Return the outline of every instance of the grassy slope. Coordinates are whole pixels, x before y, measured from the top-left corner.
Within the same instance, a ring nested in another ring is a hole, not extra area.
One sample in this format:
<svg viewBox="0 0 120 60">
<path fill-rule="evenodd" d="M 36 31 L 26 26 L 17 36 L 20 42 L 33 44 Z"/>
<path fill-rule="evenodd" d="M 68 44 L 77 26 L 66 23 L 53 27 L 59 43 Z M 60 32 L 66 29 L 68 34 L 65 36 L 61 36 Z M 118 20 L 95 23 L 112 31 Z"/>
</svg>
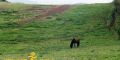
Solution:
<svg viewBox="0 0 120 60">
<path fill-rule="evenodd" d="M 17 58 L 14 56 L 22 57 L 26 57 L 29 52 L 34 51 L 36 52 L 39 59 L 46 58 L 44 59 L 65 60 L 107 60 L 116 60 L 120 59 L 119 54 L 120 56 L 120 41 L 117 40 L 117 36 L 115 32 L 113 31 L 109 31 L 105 26 L 104 20 L 109 20 L 110 13 L 112 10 L 112 6 L 108 4 L 94 4 L 92 5 L 78 5 L 72 6 L 72 8 L 61 15 L 62 14 L 59 14 L 52 16 L 52 18 L 45 19 L 44 21 L 39 21 L 30 23 L 25 25 L 21 27 L 14 27 L 14 25 L 10 26 L 8 27 L 10 28 L 3 27 L 5 26 L 9 26 L 3 22 L 5 21 L 3 20 L 2 19 L 3 23 L 0 25 L 3 25 L 3 26 L 0 30 L 0 50 L 1 58 L 5 57 L 5 56 L 9 58 L 10 57 Z M 69 46 L 70 40 L 72 37 L 73 36 L 78 36 L 82 39 L 81 42 L 81 46 L 78 48 L 70 49 Z M 18 10 L 20 9 L 19 7 Z M 0 15 L 1 17 L 1 13 Z"/>
</svg>

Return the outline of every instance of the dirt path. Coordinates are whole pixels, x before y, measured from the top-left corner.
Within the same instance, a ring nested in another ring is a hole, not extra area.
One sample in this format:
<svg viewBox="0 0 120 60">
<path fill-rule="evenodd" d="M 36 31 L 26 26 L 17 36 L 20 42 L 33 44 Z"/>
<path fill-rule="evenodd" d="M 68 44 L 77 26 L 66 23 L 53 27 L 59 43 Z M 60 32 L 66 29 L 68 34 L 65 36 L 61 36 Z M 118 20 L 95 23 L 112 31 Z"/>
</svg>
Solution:
<svg viewBox="0 0 120 60">
<path fill-rule="evenodd" d="M 69 9 L 70 7 L 70 5 L 61 5 L 59 6 L 53 6 L 50 8 L 42 12 L 42 15 L 35 16 L 31 18 L 27 18 L 19 21 L 17 23 L 21 25 L 25 24 L 26 23 L 31 22 L 37 19 L 44 19 L 44 18 L 52 15 L 57 13 L 61 13 Z M 41 12 L 42 11 L 38 12 L 41 13 Z M 39 10 L 38 9 L 38 11 L 39 11 Z"/>
</svg>

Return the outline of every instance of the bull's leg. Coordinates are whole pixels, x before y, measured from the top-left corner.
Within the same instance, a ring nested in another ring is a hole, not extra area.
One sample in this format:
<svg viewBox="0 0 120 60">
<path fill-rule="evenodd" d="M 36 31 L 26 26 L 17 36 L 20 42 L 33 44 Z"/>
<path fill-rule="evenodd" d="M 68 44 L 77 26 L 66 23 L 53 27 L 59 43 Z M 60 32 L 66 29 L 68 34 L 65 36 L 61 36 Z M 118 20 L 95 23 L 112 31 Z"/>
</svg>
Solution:
<svg viewBox="0 0 120 60">
<path fill-rule="evenodd" d="M 73 42 L 71 42 L 70 47 L 71 48 L 73 48 Z"/>
<path fill-rule="evenodd" d="M 73 43 L 73 44 L 75 48 L 75 43 Z"/>
<path fill-rule="evenodd" d="M 78 48 L 80 44 L 80 43 L 78 41 L 77 46 Z"/>
</svg>

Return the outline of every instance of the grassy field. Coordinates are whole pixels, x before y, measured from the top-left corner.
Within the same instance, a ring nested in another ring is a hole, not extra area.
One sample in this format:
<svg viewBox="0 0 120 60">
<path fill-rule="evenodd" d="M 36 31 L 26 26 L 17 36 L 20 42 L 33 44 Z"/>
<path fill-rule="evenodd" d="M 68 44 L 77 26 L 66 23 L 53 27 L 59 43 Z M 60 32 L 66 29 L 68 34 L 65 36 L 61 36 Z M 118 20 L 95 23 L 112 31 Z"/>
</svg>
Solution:
<svg viewBox="0 0 120 60">
<path fill-rule="evenodd" d="M 105 21 L 109 21 L 111 17 L 110 17 L 113 6 L 110 4 L 101 4 L 81 5 L 77 5 L 71 6 L 71 8 L 69 10 L 62 14 L 56 14 L 47 18 L 42 20 L 36 19 L 38 21 L 34 21 L 28 24 L 23 25 L 21 26 L 16 24 L 17 20 L 21 19 L 25 17 L 31 17 L 37 14 L 33 12 L 31 14 L 29 11 L 25 11 L 26 8 L 31 7 L 33 6 L 31 5 L 15 4 L 4 4 L 7 6 L 3 7 L 1 6 L 5 5 L 1 3 L 0 6 L 1 10 L 0 17 L 0 60 L 3 60 L 7 58 L 9 59 L 13 59 L 17 60 L 19 58 L 23 59 L 26 58 L 29 53 L 33 51 L 36 52 L 38 60 L 42 59 L 47 60 L 47 59 L 52 60 L 119 60 L 120 58 L 120 39 L 119 41 L 115 31 L 110 31 L 107 29 Z M 81 38 L 81 44 L 79 48 L 75 48 L 71 49 L 69 46 L 71 40 L 73 36 L 79 36 L 77 37 Z"/>
</svg>

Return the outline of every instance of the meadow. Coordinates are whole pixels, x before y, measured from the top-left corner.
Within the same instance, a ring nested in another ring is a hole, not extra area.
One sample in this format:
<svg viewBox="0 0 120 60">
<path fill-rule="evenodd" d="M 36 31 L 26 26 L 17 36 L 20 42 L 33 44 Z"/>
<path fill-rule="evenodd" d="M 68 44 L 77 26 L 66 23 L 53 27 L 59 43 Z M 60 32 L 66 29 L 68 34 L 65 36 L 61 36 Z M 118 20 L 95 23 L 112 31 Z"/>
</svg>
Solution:
<svg viewBox="0 0 120 60">
<path fill-rule="evenodd" d="M 46 18 L 47 19 L 33 19 L 36 21 L 33 21 L 27 24 L 21 25 L 17 24 L 18 20 L 22 20 L 23 18 L 27 18 L 32 17 L 37 15 L 39 14 L 33 11 L 26 11 L 27 8 L 36 7 L 36 6 L 39 8 L 51 7 L 49 6 L 34 5 L 16 4 L 0 3 L 0 60 L 11 59 L 16 59 L 14 60 L 21 59 L 26 59 L 29 53 L 33 51 L 36 52 L 38 60 L 42 59 L 45 60 L 49 59 L 50 60 L 119 60 L 120 58 L 120 40 L 118 40 L 118 37 L 116 31 L 112 30 L 110 31 L 107 27 L 106 21 L 108 21 L 109 22 L 111 18 L 110 16 L 113 8 L 112 4 L 92 4 L 74 5 L 68 10 L 61 14 L 55 14 Z M 71 40 L 73 36 L 76 36 L 80 38 L 81 39 L 81 43 L 79 48 L 75 48 L 71 49 L 69 46 Z M 119 27 L 119 18 L 116 19 L 118 19 L 116 23 L 117 23 L 115 28 L 118 29 Z"/>
</svg>

